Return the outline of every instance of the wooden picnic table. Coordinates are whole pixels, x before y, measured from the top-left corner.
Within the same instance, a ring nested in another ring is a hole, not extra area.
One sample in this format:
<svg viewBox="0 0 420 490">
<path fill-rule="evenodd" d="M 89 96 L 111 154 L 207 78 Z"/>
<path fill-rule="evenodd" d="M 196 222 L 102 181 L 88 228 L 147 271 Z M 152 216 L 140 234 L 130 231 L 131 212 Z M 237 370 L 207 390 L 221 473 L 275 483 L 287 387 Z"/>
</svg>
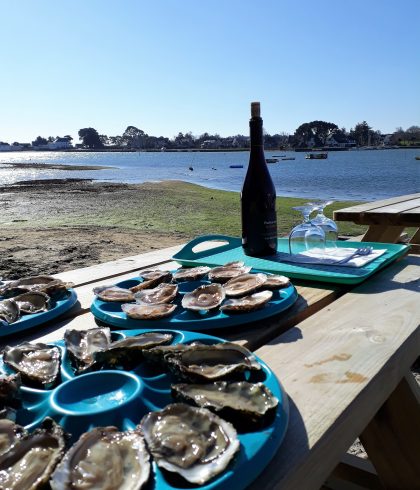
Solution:
<svg viewBox="0 0 420 490">
<path fill-rule="evenodd" d="M 334 211 L 334 220 L 339 221 L 350 221 L 356 224 L 365 225 L 369 225 L 368 230 L 361 241 L 367 241 L 389 243 L 396 243 L 406 227 L 415 227 L 417 230 L 410 241 L 411 244 L 420 245 L 420 193 L 408 195 L 400 196 L 384 200 L 376 201 Z"/>
<path fill-rule="evenodd" d="M 285 439 L 274 458 L 251 486 L 252 490 L 340 488 L 370 488 L 409 489 L 420 488 L 420 472 L 418 461 L 420 440 L 419 393 L 409 369 L 420 353 L 419 256 L 410 255 L 395 263 L 357 287 L 298 283 L 299 300 L 288 311 L 268 320 L 230 330 L 208 332 L 245 345 L 265 361 L 280 380 L 289 397 L 290 419 Z M 60 339 L 67 328 L 86 329 L 97 325 L 89 309 L 93 297 L 92 288 L 99 285 L 113 283 L 135 276 L 141 268 L 173 269 L 179 266 L 170 259 L 181 248 L 177 246 L 90 267 L 57 274 L 61 279 L 74 282 L 79 301 L 59 322 L 50 324 L 7 340 L 6 344 L 19 343 L 24 340 L 45 342 Z M 346 451 L 359 435 L 371 461 L 346 455 Z M 351 486 L 350 480 L 357 481 L 358 486 Z"/>
</svg>

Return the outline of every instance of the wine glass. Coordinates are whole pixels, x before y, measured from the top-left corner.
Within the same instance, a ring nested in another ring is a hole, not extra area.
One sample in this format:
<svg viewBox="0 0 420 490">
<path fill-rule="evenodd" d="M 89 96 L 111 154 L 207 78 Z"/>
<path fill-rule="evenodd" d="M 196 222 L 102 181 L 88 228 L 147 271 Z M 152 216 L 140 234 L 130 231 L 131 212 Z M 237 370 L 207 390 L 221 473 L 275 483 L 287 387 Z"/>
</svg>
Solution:
<svg viewBox="0 0 420 490">
<path fill-rule="evenodd" d="M 303 218 L 303 222 L 293 228 L 289 236 L 289 254 L 296 254 L 311 250 L 316 248 L 322 250 L 325 248 L 325 233 L 323 229 L 315 224 L 312 223 L 310 219 L 310 215 L 314 210 L 318 209 L 316 205 L 312 203 L 307 203 L 302 206 L 293 207 L 294 210 L 301 212 Z"/>
<path fill-rule="evenodd" d="M 314 209 L 317 210 L 317 215 L 310 221 L 315 225 L 322 228 L 324 230 L 325 236 L 326 248 L 330 248 L 334 249 L 337 248 L 336 242 L 338 238 L 338 228 L 336 223 L 331 219 L 325 216 L 323 211 L 325 207 L 333 203 L 333 200 L 326 200 L 324 201 L 319 201 L 312 203 L 310 203 L 317 207 Z"/>
</svg>

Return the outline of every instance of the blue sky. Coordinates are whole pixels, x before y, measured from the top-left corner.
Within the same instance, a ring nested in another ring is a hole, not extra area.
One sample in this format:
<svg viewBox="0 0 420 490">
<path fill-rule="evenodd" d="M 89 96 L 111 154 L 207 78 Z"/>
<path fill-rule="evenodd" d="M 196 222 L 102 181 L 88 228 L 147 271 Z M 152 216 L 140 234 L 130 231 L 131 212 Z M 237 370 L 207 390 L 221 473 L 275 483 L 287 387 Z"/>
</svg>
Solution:
<svg viewBox="0 0 420 490">
<path fill-rule="evenodd" d="M 327 0 L 213 0 L 67 0 L 0 0 L 1 17 L 0 38 L 2 49 L 0 84 L 0 141 L 32 141 L 37 135 L 52 136 L 70 134 L 77 139 L 77 130 L 90 126 L 107 135 L 121 134 L 128 125 L 135 125 L 151 135 L 173 137 L 179 131 L 200 134 L 206 131 L 224 136 L 248 132 L 249 102 L 260 99 L 266 132 L 292 132 L 301 124 L 319 118 L 349 129 L 362 120 L 385 133 L 394 131 L 397 126 L 420 125 L 420 72 L 419 47 L 420 2 L 416 0 L 354 0 L 350 2 Z"/>
</svg>

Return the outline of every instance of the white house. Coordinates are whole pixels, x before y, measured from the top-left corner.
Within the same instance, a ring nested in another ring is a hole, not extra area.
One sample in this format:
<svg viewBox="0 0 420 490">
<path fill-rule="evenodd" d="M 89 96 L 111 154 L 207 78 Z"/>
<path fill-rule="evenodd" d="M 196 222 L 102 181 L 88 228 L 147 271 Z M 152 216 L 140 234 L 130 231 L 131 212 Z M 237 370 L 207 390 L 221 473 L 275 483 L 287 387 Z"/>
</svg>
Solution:
<svg viewBox="0 0 420 490">
<path fill-rule="evenodd" d="M 71 141 L 67 138 L 63 138 L 57 137 L 55 141 L 47 144 L 48 149 L 52 150 L 65 149 L 72 148 L 72 146 Z"/>
</svg>

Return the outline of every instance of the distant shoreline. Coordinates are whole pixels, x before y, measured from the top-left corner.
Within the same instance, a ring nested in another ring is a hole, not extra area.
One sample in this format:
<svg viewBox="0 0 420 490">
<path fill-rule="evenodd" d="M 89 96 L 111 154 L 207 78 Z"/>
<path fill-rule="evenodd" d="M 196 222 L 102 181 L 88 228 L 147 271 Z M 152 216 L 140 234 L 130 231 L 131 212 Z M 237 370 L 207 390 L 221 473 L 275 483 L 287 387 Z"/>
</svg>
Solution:
<svg viewBox="0 0 420 490">
<path fill-rule="evenodd" d="M 52 170 L 80 171 L 81 170 L 99 170 L 114 169 L 118 169 L 118 167 L 111 166 L 93 165 L 81 165 L 59 164 L 55 164 L 33 163 L 24 163 L 4 162 L 0 162 L 0 165 L 9 165 L 15 168 L 28 168 Z"/>
</svg>

